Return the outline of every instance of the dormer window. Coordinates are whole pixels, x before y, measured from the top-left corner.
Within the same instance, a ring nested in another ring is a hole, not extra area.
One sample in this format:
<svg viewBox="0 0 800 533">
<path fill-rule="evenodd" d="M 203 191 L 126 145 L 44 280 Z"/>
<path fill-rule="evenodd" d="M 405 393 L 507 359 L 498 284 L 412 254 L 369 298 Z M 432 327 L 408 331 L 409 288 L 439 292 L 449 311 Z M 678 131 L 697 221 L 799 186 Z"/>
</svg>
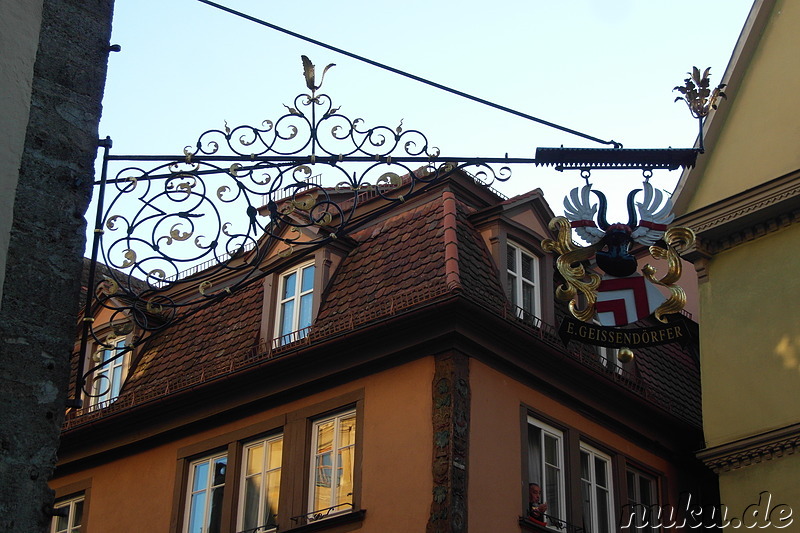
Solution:
<svg viewBox="0 0 800 533">
<path fill-rule="evenodd" d="M 506 246 L 507 287 L 508 295 L 512 305 L 516 307 L 519 318 L 532 321 L 534 317 L 541 317 L 539 289 L 539 268 L 536 256 L 516 244 L 508 242 Z"/>
<path fill-rule="evenodd" d="M 115 400 L 119 395 L 124 380 L 126 376 L 130 357 L 129 351 L 118 357 L 126 346 L 126 337 L 120 337 L 113 335 L 107 338 L 102 345 L 98 346 L 92 357 L 91 365 L 95 366 L 106 363 L 96 370 L 93 375 L 91 389 L 90 406 L 95 408 L 104 407 Z"/>
<path fill-rule="evenodd" d="M 307 263 L 291 270 L 281 275 L 279 287 L 276 323 L 276 345 L 282 345 L 304 338 L 308 333 L 308 329 L 311 325 L 313 314 L 313 297 L 315 270 L 314 263 Z"/>
</svg>

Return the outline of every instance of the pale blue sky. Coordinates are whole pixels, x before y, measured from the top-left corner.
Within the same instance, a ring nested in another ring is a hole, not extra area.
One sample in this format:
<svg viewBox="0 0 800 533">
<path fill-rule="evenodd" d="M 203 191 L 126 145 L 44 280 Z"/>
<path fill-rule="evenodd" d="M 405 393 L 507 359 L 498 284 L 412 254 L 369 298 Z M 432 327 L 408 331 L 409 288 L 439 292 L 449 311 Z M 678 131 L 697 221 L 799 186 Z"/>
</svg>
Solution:
<svg viewBox="0 0 800 533">
<path fill-rule="evenodd" d="M 601 138 L 618 140 L 628 147 L 690 147 L 694 141 L 698 126 L 672 92 L 692 66 L 712 67 L 712 82 L 719 83 L 751 4 L 751 0 L 512 0 L 444 2 L 439 0 L 392 2 L 356 0 L 327 1 L 217 0 L 222 4 L 338 47 L 486 99 Z M 347 116 L 364 118 L 368 126 L 387 125 L 422 130 L 443 155 L 533 157 L 537 146 L 602 147 L 580 139 L 414 82 L 227 14 L 194 0 L 116 0 L 112 42 L 122 45 L 122 53 L 111 54 L 100 135 L 113 137 L 115 154 L 178 154 L 203 131 L 228 125 L 253 124 L 280 117 L 296 95 L 305 91 L 299 55 L 307 54 L 319 69 L 330 62 L 338 64 L 326 76 L 324 89 Z M 570 188 L 583 184 L 577 173 L 517 167 L 510 182 L 498 187 L 509 196 L 541 186 L 555 212 L 560 215 L 562 198 Z M 596 172 L 592 176 L 596 187 L 623 195 L 642 181 L 640 172 Z M 678 171 L 656 173 L 655 186 L 671 190 L 678 178 Z"/>
</svg>

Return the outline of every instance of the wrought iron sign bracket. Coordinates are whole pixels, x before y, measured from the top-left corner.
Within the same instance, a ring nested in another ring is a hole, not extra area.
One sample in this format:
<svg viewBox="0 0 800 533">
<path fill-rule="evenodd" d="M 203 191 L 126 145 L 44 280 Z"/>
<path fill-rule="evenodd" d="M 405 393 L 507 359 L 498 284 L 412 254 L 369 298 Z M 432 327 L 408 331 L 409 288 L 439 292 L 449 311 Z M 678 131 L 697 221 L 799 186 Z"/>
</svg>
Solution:
<svg viewBox="0 0 800 533">
<path fill-rule="evenodd" d="M 699 150 L 691 148 L 685 149 L 629 149 L 621 148 L 617 149 L 571 148 L 545 148 L 539 147 L 536 151 L 535 161 L 537 165 L 552 166 L 559 171 L 569 170 L 626 169 L 655 170 L 660 169 L 671 170 L 694 167 Z"/>
<path fill-rule="evenodd" d="M 276 251 L 280 257 L 308 254 L 336 238 L 341 238 L 400 203 L 418 195 L 455 172 L 468 169 L 477 181 L 487 186 L 511 178 L 510 164 L 553 166 L 558 170 L 639 169 L 646 171 L 693 166 L 698 149 L 625 149 L 616 143 L 611 149 L 537 148 L 536 158 L 484 158 L 442 156 L 421 131 L 387 126 L 366 127 L 363 119 L 344 116 L 329 96 L 318 92 L 313 63 L 303 56 L 304 74 L 309 93 L 298 95 L 281 118 L 263 121 L 259 126 L 244 125 L 207 130 L 180 155 L 111 155 L 112 141 L 108 137 L 97 142 L 104 150 L 89 270 L 89 288 L 83 310 L 83 333 L 78 357 L 77 386 L 69 407 L 79 406 L 81 397 L 93 398 L 93 407 L 109 395 L 108 373 L 98 372 L 133 349 L 132 344 L 122 347 L 109 341 L 106 330 L 110 327 L 112 336 L 134 335 L 137 346 L 182 320 L 278 270 L 282 261 L 265 268 L 267 255 Z M 111 354 L 86 366 L 90 345 Z M 359 211 L 367 195 L 377 207 Z M 107 319 L 100 325 L 91 320 L 103 311 Z"/>
</svg>

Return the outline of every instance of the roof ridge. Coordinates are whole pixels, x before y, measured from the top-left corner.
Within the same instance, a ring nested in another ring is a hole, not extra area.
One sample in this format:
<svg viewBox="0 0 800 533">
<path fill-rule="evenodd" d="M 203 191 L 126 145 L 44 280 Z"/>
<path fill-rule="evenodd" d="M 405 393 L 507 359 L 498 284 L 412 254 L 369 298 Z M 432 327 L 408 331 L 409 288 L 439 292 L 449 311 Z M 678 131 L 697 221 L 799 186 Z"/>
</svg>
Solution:
<svg viewBox="0 0 800 533">
<path fill-rule="evenodd" d="M 499 203 L 499 205 L 508 205 L 516 203 L 537 196 L 537 195 L 543 197 L 543 193 L 541 188 L 536 188 L 523 193 L 521 193 L 507 199 Z"/>
<path fill-rule="evenodd" d="M 373 241 L 385 232 L 397 226 L 407 222 L 420 214 L 431 210 L 433 206 L 439 207 L 436 203 L 436 197 L 431 197 L 430 199 L 413 207 L 408 207 L 397 212 L 393 212 L 384 218 L 374 223 L 359 229 L 350 234 L 350 237 L 356 241 L 360 245 L 367 244 Z"/>
<path fill-rule="evenodd" d="M 445 279 L 448 289 L 452 291 L 461 291 L 462 287 L 460 277 L 458 239 L 456 227 L 457 221 L 456 211 L 457 207 L 455 195 L 452 191 L 444 191 L 442 195 L 444 235 L 445 255 Z"/>
</svg>

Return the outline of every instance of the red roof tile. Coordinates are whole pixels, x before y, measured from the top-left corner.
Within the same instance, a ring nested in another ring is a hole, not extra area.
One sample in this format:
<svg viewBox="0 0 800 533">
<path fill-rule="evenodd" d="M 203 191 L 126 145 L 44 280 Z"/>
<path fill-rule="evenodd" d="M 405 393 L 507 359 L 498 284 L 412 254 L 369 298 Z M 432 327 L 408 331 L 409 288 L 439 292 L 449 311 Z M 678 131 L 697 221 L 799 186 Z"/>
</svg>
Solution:
<svg viewBox="0 0 800 533">
<path fill-rule="evenodd" d="M 360 325 L 431 299 L 456 293 L 511 320 L 515 314 L 506 312 L 508 306 L 499 271 L 481 235 L 469 220 L 474 209 L 448 190 L 439 188 L 417 199 L 414 208 L 400 203 L 391 215 L 349 236 L 355 245 L 337 268 L 323 294 L 317 317 L 306 342 L 356 328 Z M 252 361 L 258 339 L 263 309 L 263 285 L 257 282 L 237 293 L 199 312 L 152 340 L 132 369 L 116 407 L 137 403 L 132 398 L 159 396 L 239 368 L 244 360 Z M 656 400 L 694 423 L 699 421 L 699 374 L 697 362 L 678 346 L 668 346 L 639 352 L 635 360 L 638 376 L 627 385 L 658 394 Z M 539 336 L 565 352 L 565 356 L 574 357 L 574 352 L 563 350 L 557 337 L 543 329 L 537 329 Z M 542 193 L 536 190 L 503 203 L 523 201 Z M 582 352 L 592 348 L 580 346 Z"/>
<path fill-rule="evenodd" d="M 134 392 L 138 394 L 154 394 L 169 386 L 182 376 L 188 374 L 192 369 L 213 366 L 215 361 L 230 361 L 229 355 L 253 351 L 258 341 L 263 300 L 263 284 L 256 281 L 233 297 L 219 301 L 205 309 L 201 310 L 179 325 L 167 329 L 143 347 L 143 352 L 131 370 L 120 396 Z"/>
</svg>

